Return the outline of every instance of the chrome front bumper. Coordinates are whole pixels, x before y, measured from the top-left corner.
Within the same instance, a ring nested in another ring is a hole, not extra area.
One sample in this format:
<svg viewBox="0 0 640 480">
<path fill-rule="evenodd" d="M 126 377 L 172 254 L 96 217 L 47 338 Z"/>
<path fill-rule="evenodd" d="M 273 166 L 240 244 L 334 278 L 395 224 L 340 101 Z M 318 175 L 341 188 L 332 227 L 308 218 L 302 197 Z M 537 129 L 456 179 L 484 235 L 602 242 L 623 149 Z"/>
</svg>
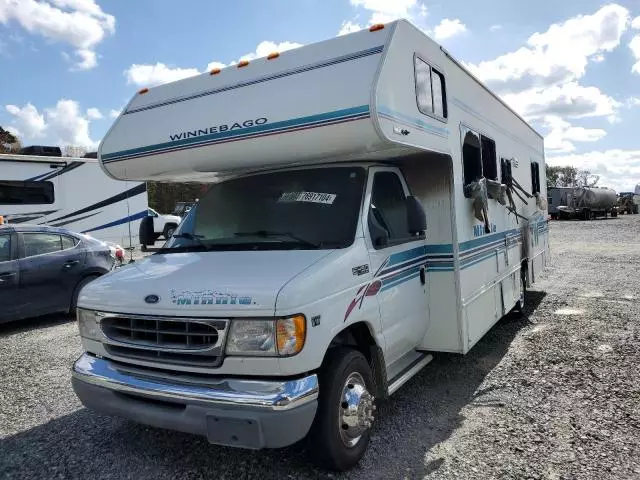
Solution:
<svg viewBox="0 0 640 480">
<path fill-rule="evenodd" d="M 302 378 L 290 380 L 260 380 L 225 378 L 206 379 L 202 376 L 174 375 L 120 364 L 85 353 L 75 363 L 72 370 L 72 382 L 75 392 L 85 406 L 104 413 L 120 416 L 151 425 L 191 433 L 206 435 L 211 443 L 249 448 L 280 447 L 294 443 L 304 437 L 308 431 L 315 415 L 319 388 L 317 375 L 313 374 Z"/>
</svg>

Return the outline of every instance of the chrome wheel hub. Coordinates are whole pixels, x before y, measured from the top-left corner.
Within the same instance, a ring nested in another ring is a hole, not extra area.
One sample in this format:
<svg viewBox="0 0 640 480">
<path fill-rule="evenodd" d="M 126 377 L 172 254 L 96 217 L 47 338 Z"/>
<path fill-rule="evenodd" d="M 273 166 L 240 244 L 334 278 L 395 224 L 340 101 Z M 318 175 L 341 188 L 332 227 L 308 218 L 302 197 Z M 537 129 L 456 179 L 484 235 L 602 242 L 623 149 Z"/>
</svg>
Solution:
<svg viewBox="0 0 640 480">
<path fill-rule="evenodd" d="M 375 409 L 374 400 L 373 396 L 367 391 L 365 382 L 361 374 L 354 372 L 347 379 L 343 387 L 339 408 L 338 425 L 341 438 L 344 444 L 348 447 L 354 447 L 359 441 L 362 436 L 371 426 L 374 419 L 373 413 Z"/>
</svg>

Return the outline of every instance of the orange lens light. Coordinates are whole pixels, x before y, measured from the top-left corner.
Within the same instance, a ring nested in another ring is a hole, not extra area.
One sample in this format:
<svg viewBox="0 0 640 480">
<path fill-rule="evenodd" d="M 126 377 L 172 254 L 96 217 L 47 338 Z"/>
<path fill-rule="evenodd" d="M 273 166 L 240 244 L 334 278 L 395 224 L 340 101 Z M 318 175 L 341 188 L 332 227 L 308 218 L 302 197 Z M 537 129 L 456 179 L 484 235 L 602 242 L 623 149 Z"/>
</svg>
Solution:
<svg viewBox="0 0 640 480">
<path fill-rule="evenodd" d="M 382 24 L 378 23 L 380 24 L 375 24 L 370 27 L 369 31 L 372 32 L 373 32 L 384 29 L 385 28 L 384 24 Z"/>
<path fill-rule="evenodd" d="M 306 318 L 302 315 L 296 315 L 296 316 L 277 320 L 276 325 L 276 339 L 279 356 L 289 356 L 294 355 L 300 352 L 304 346 L 306 335 Z"/>
<path fill-rule="evenodd" d="M 270 53 L 267 57 L 268 60 L 272 60 L 278 58 L 280 55 L 280 53 L 276 52 L 272 52 L 274 53 Z"/>
<path fill-rule="evenodd" d="M 143 94 L 144 94 L 148 93 L 149 89 L 149 88 L 144 87 L 146 88 L 143 88 L 138 91 L 138 93 L 142 95 Z"/>
<path fill-rule="evenodd" d="M 247 60 L 241 60 L 238 64 L 238 68 L 242 68 L 247 66 L 249 65 L 249 61 Z"/>
<path fill-rule="evenodd" d="M 221 69 L 219 68 L 214 68 L 210 71 L 210 75 L 216 75 L 220 73 L 221 71 Z"/>
</svg>

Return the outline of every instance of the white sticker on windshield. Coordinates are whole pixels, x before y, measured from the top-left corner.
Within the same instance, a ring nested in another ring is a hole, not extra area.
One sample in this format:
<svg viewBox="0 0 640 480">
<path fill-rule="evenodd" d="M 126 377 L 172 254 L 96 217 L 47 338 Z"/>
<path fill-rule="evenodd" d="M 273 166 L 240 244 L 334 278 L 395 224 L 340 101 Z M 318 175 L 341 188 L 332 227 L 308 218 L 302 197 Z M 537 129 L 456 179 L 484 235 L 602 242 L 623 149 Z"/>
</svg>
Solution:
<svg viewBox="0 0 640 480">
<path fill-rule="evenodd" d="M 309 192 L 284 192 L 281 196 L 277 202 L 304 202 L 325 204 L 332 205 L 338 195 L 335 194 L 323 193 Z"/>
</svg>

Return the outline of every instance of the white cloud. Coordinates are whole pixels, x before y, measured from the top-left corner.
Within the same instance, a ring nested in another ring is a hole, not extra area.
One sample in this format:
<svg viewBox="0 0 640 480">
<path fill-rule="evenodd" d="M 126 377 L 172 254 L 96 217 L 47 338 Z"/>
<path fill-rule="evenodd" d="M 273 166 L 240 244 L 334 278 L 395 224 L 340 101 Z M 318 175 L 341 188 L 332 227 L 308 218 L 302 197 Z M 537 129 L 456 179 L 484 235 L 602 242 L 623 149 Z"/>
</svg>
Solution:
<svg viewBox="0 0 640 480">
<path fill-rule="evenodd" d="M 163 63 L 156 63 L 155 65 L 133 64 L 124 73 L 127 79 L 127 83 L 139 86 L 149 87 L 179 80 L 196 75 L 200 73 L 197 68 L 173 68 L 169 67 Z"/>
<path fill-rule="evenodd" d="M 101 118 L 101 114 L 96 108 L 89 108 L 84 115 L 77 101 L 62 99 L 52 108 L 45 108 L 41 114 L 35 106 L 29 103 L 21 107 L 7 104 L 6 111 L 14 117 L 13 124 L 9 127 L 18 132 L 20 137 L 27 142 L 43 138 L 42 142 L 64 146 L 70 145 L 89 148 L 97 147 L 97 142 L 91 139 L 89 131 L 91 120 Z"/>
<path fill-rule="evenodd" d="M 207 66 L 207 71 L 210 71 L 216 68 L 220 68 L 221 69 L 227 67 L 225 66 L 228 66 L 223 63 L 214 61 L 215 62 L 210 62 Z"/>
<path fill-rule="evenodd" d="M 584 75 L 589 60 L 598 55 L 613 51 L 620 43 L 621 37 L 627 28 L 629 19 L 629 11 L 620 5 L 610 4 L 601 8 L 592 15 L 580 15 L 558 24 L 553 24 L 545 32 L 531 34 L 526 46 L 492 60 L 469 66 L 473 72 L 492 87 L 500 91 L 518 91 L 535 86 L 544 87 L 558 84 L 580 78 Z"/>
<path fill-rule="evenodd" d="M 636 35 L 631 41 L 629 45 L 630 49 L 631 49 L 634 56 L 637 61 L 632 68 L 632 72 L 640 74 L 640 35 Z"/>
<path fill-rule="evenodd" d="M 86 112 L 86 116 L 91 120 L 98 120 L 104 118 L 101 112 L 96 108 L 88 108 Z"/>
<path fill-rule="evenodd" d="M 417 22 L 427 16 L 427 7 L 423 4 L 418 2 L 418 0 L 349 0 L 353 6 L 362 8 L 370 12 L 371 15 L 367 26 L 379 23 L 387 23 L 398 19 L 405 18 Z"/>
<path fill-rule="evenodd" d="M 604 129 L 590 129 L 573 125 L 559 117 L 555 116 L 546 116 L 543 122 L 544 126 L 549 129 L 549 133 L 545 137 L 545 149 L 549 152 L 553 153 L 555 152 L 559 153 L 572 152 L 576 149 L 574 142 L 595 142 L 605 137 L 607 133 Z"/>
<path fill-rule="evenodd" d="M 535 88 L 516 93 L 502 95 L 503 99 L 520 114 L 529 120 L 551 115 L 574 118 L 593 117 L 599 116 L 610 117 L 615 116 L 616 112 L 622 104 L 593 86 L 586 87 L 574 82 L 569 82 L 562 85 L 554 85 L 544 89 Z"/>
<path fill-rule="evenodd" d="M 549 165 L 560 166 L 573 166 L 579 169 L 585 169 L 591 171 L 592 173 L 600 176 L 599 186 L 608 186 L 620 191 L 633 191 L 634 187 L 632 187 L 640 181 L 640 150 L 629 150 L 614 149 L 603 151 L 593 151 L 580 154 L 571 154 L 559 156 L 547 156 L 547 162 Z"/>
<path fill-rule="evenodd" d="M 279 53 L 301 47 L 303 44 L 288 41 L 277 43 L 270 41 L 262 41 L 257 47 L 255 51 L 244 55 L 238 60 L 246 60 L 250 61 L 259 58 L 265 57 L 272 53 L 277 52 Z M 207 72 L 215 68 L 224 68 L 227 66 L 235 65 L 238 61 L 233 61 L 228 65 L 218 61 L 212 61 L 207 66 Z"/>
<path fill-rule="evenodd" d="M 109 113 L 109 118 L 114 119 L 115 119 L 120 115 L 122 110 L 111 109 Z"/>
<path fill-rule="evenodd" d="M 639 30 L 640 30 L 640 16 L 639 16 L 634 19 L 633 20 L 631 24 L 632 28 Z"/>
<path fill-rule="evenodd" d="M 277 43 L 270 41 L 263 41 L 257 46 L 256 51 L 247 54 L 241 57 L 242 60 L 253 60 L 257 58 L 265 57 L 274 52 L 282 52 L 294 49 L 303 46 L 302 44 L 294 42 L 284 41 L 286 42 Z"/>
<path fill-rule="evenodd" d="M 625 102 L 625 106 L 628 108 L 632 108 L 638 106 L 640 106 L 640 97 L 629 97 Z"/>
<path fill-rule="evenodd" d="M 15 21 L 30 33 L 39 35 L 49 40 L 65 43 L 73 47 L 75 54 L 80 58 L 74 68 L 85 70 L 97 66 L 96 46 L 103 41 L 106 36 L 115 34 L 115 17 L 106 13 L 92 0 L 0 0 L 0 23 L 7 24 L 11 21 Z"/>
<path fill-rule="evenodd" d="M 28 138 L 39 138 L 43 137 L 47 128 L 44 117 L 37 109 L 34 105 L 28 102 L 25 106 L 21 107 L 14 105 L 6 105 L 6 111 L 14 117 L 14 128 L 18 131 L 19 135 Z"/>
<path fill-rule="evenodd" d="M 463 33 L 467 30 L 466 26 L 458 19 L 453 19 L 453 20 L 445 18 L 438 25 L 434 27 L 433 31 L 435 39 L 441 41 Z"/>
<path fill-rule="evenodd" d="M 495 32 L 503 29 L 503 26 L 499 24 L 497 24 L 490 26 L 489 29 L 491 32 Z"/>
<path fill-rule="evenodd" d="M 346 35 L 347 34 L 356 32 L 360 30 L 362 30 L 363 27 L 358 24 L 351 21 L 344 21 L 342 24 L 338 34 L 338 36 Z"/>
<path fill-rule="evenodd" d="M 64 146 L 69 145 L 94 148 L 98 143 L 90 138 L 89 129 L 90 122 L 88 118 L 82 115 L 78 102 L 66 99 L 62 99 L 57 102 L 55 107 L 46 109 L 47 123 L 52 135 L 56 138 L 56 143 Z"/>
</svg>

